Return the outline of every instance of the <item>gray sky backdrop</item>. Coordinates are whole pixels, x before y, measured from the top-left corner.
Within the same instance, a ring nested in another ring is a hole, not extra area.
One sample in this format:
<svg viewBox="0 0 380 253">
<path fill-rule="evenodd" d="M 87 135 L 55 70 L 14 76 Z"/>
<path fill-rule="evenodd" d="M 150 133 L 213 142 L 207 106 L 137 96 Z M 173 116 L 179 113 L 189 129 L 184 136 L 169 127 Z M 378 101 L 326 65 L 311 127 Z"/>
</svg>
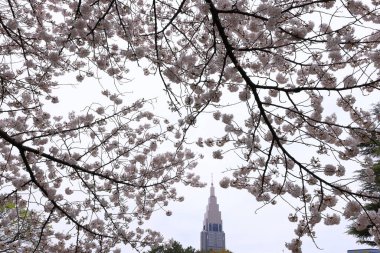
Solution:
<svg viewBox="0 0 380 253">
<path fill-rule="evenodd" d="M 225 160 L 215 160 L 207 157 L 200 162 L 196 170 L 204 182 L 211 183 L 211 173 L 213 173 L 217 199 L 222 215 L 227 248 L 235 253 L 273 253 L 288 252 L 284 244 L 294 238 L 295 223 L 290 223 L 287 217 L 292 210 L 280 201 L 277 205 L 262 207 L 261 203 L 257 203 L 254 197 L 246 191 L 233 189 L 221 189 L 218 182 L 224 176 L 224 172 L 239 163 L 239 159 L 230 153 Z M 209 194 L 210 184 L 204 188 L 179 187 L 177 192 L 185 197 L 185 202 L 170 204 L 167 210 L 173 211 L 173 216 L 167 217 L 164 210 L 156 212 L 145 226 L 160 231 L 167 240 L 172 239 L 179 241 L 185 246 L 191 246 L 199 250 L 201 228 Z M 52 112 L 61 114 L 67 111 L 82 109 L 91 102 L 102 102 L 99 94 L 100 84 L 105 88 L 112 90 L 115 88 L 113 81 L 105 77 L 98 83 L 93 80 L 85 80 L 82 85 L 75 87 L 69 86 L 56 90 L 60 97 L 61 103 L 52 108 Z M 309 239 L 304 240 L 302 249 L 304 253 L 315 253 L 319 252 L 344 253 L 349 249 L 362 248 L 368 248 L 365 246 L 357 245 L 354 238 L 345 234 L 347 223 L 342 222 L 339 226 L 325 226 L 321 224 L 317 225 L 317 231 L 316 245 Z M 141 69 L 132 69 L 129 77 L 134 78 L 131 82 L 117 88 L 123 92 L 131 92 L 124 98 L 124 102 L 128 104 L 138 98 L 159 98 L 153 110 L 167 117 L 172 117 L 167 108 L 167 98 L 163 90 L 163 86 L 158 78 L 144 76 Z M 194 129 L 192 134 L 204 134 L 208 131 L 213 130 L 212 125 L 202 127 Z"/>
</svg>

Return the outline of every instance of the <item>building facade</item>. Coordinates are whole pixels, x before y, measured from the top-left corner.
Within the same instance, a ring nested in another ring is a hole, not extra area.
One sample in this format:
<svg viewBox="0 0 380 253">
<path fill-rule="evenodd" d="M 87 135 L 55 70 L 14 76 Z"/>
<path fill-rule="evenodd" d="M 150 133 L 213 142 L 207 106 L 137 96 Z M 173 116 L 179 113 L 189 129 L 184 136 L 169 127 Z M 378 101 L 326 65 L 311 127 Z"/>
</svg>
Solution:
<svg viewBox="0 0 380 253">
<path fill-rule="evenodd" d="M 211 184 L 210 192 L 210 196 L 208 200 L 208 203 L 203 223 L 203 229 L 201 233 L 201 251 L 216 250 L 225 250 L 225 234 L 223 231 L 221 215 L 215 194 L 215 190 L 213 184 Z"/>
</svg>

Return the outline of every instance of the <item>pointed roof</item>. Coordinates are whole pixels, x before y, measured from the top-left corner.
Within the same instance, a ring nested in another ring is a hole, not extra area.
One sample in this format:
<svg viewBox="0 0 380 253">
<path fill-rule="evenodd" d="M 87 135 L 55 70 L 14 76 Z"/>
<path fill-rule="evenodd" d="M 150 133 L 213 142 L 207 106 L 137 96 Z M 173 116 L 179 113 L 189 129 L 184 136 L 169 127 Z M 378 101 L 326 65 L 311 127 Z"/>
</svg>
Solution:
<svg viewBox="0 0 380 253">
<path fill-rule="evenodd" d="M 215 195 L 215 189 L 212 181 L 210 189 L 210 196 L 208 200 L 208 203 L 206 211 L 204 218 L 204 225 L 211 223 L 222 224 L 221 213 L 219 210 L 219 206 L 217 203 L 217 199 Z"/>
</svg>

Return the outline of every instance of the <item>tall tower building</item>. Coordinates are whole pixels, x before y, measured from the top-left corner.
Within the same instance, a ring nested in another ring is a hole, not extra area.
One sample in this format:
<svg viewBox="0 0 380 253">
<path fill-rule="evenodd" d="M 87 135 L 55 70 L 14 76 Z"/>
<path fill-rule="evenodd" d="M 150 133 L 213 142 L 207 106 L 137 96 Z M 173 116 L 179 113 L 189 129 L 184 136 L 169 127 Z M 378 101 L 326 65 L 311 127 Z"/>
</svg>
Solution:
<svg viewBox="0 0 380 253">
<path fill-rule="evenodd" d="M 203 229 L 201 233 L 201 251 L 207 251 L 212 249 L 215 250 L 225 250 L 225 233 L 223 232 L 221 215 L 215 194 L 215 190 L 212 182 L 210 190 L 210 196 L 208 202 L 207 209 L 204 218 L 203 225 Z"/>
</svg>

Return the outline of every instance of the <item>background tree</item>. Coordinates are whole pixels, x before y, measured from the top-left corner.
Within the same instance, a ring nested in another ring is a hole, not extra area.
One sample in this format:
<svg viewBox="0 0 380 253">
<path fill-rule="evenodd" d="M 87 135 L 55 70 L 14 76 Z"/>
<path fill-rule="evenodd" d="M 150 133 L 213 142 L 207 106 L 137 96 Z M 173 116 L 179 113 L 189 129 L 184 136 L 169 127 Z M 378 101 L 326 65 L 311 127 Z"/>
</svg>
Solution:
<svg viewBox="0 0 380 253">
<path fill-rule="evenodd" d="M 182 248 L 184 247 L 178 241 L 174 241 L 172 239 L 169 243 L 162 245 L 154 247 L 150 250 L 145 253 L 205 253 L 207 252 L 200 251 L 195 249 L 190 246 L 186 248 Z M 209 250 L 208 253 L 233 253 L 228 250 Z"/>
<path fill-rule="evenodd" d="M 379 7 L 377 1 L 366 2 L 350 0 L 257 1 L 201 0 L 166 1 L 104 0 L 61 1 L 45 0 L 9 0 L 0 4 L 0 106 L 1 199 L 3 203 L 17 196 L 16 208 L 29 207 L 41 215 L 40 236 L 49 235 L 50 240 L 59 242 L 53 247 L 41 241 L 33 251 L 108 251 L 122 243 L 136 247 L 161 241 L 158 233 L 138 227 L 158 208 L 172 213 L 165 208 L 169 201 L 180 201 L 173 184 L 179 182 L 194 186 L 200 186 L 199 178 L 189 171 L 195 166 L 196 155 L 188 149 L 194 144 L 211 150 L 213 158 L 222 159 L 230 152 L 235 152 L 241 159 L 241 165 L 233 169 L 220 183 L 223 187 L 233 187 L 250 192 L 256 200 L 266 205 L 284 199 L 295 211 L 289 215 L 290 222 L 296 222 L 295 237 L 286 247 L 293 252 L 301 252 L 302 236 L 315 237 L 314 226 L 321 222 L 327 225 L 339 224 L 342 215 L 348 219 L 360 219 L 361 224 L 371 225 L 370 231 L 377 243 L 380 237 L 380 218 L 375 212 L 361 214 L 363 199 L 379 199 L 378 193 L 356 191 L 350 188 L 352 161 L 366 167 L 372 159 L 360 159 L 358 145 L 378 135 L 379 115 L 372 114 L 362 102 L 379 95 Z M 148 111 L 145 99 L 126 104 L 121 93 L 102 90 L 105 99 L 65 116 L 50 111 L 59 100 L 59 90 L 73 75 L 77 84 L 87 80 L 100 82 L 105 74 L 113 78 L 116 87 L 128 80 L 128 62 L 136 62 L 148 74 L 160 75 L 170 101 L 170 109 L 178 113 L 179 122 L 169 122 Z M 206 133 L 194 139 L 190 133 L 194 126 L 210 122 L 209 117 L 218 122 L 210 136 Z M 7 242 L 5 247 L 25 247 L 22 241 Z M 63 229 L 59 233 L 47 234 L 46 226 Z"/>
<path fill-rule="evenodd" d="M 369 156 L 374 159 L 373 163 L 369 166 L 359 171 L 359 177 L 362 182 L 362 190 L 366 192 L 371 192 L 380 193 L 380 159 L 379 161 L 380 153 L 380 143 L 379 139 L 371 139 L 370 143 L 364 143 L 359 145 L 361 149 L 361 154 Z M 348 230 L 348 234 L 355 236 L 358 239 L 357 242 L 362 244 L 366 244 L 371 246 L 375 246 L 377 245 L 373 238 L 372 234 L 370 232 L 371 225 L 364 226 L 358 222 L 354 222 L 349 226 Z M 377 212 L 380 207 L 380 200 L 375 200 L 371 202 L 366 204 L 365 203 L 363 212 Z M 380 104 L 377 104 L 375 107 L 373 112 L 377 115 L 380 115 Z"/>
<path fill-rule="evenodd" d="M 168 244 L 155 247 L 146 253 L 193 253 L 197 252 L 195 249 L 190 246 L 184 249 L 180 242 L 174 241 L 170 241 Z"/>
<path fill-rule="evenodd" d="M 211 250 L 208 252 L 213 253 L 233 253 L 231 251 L 227 250 Z"/>
<path fill-rule="evenodd" d="M 49 243 L 51 243 L 46 235 L 54 232 L 48 227 L 45 228 L 47 232 L 41 235 L 39 229 L 42 225 L 42 221 L 40 218 L 38 213 L 24 209 L 20 209 L 15 203 L 11 202 L 1 203 L 0 208 L 0 218 L 1 222 L 0 237 L 0 249 L 5 252 L 17 252 L 17 245 L 22 243 L 24 251 L 26 249 L 32 250 L 42 241 L 46 241 Z"/>
</svg>

